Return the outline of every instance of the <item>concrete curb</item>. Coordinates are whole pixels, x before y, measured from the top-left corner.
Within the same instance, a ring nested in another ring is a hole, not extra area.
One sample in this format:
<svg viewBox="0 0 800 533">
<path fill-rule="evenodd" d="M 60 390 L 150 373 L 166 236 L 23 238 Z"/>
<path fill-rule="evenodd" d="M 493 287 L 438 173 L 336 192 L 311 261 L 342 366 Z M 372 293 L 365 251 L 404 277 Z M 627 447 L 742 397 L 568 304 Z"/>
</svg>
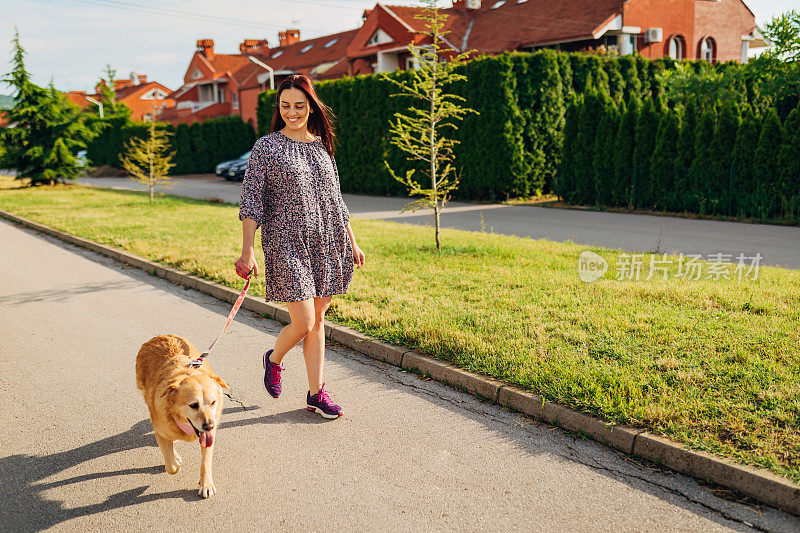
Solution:
<svg viewBox="0 0 800 533">
<path fill-rule="evenodd" d="M 489 377 L 462 369 L 450 364 L 408 349 L 391 345 L 347 327 L 325 320 L 325 337 L 377 360 L 420 373 L 481 398 L 585 436 L 628 454 L 641 457 L 681 473 L 729 488 L 789 513 L 800 515 L 800 487 L 764 469 L 737 464 L 704 452 L 692 450 L 678 443 L 649 433 L 643 430 L 610 424 L 598 418 L 545 401 L 542 397 Z M 120 250 L 71 235 L 13 214 L 0 209 L 0 217 L 37 231 L 90 250 L 230 303 L 235 302 L 239 292 L 224 286 L 148 260 Z M 290 321 L 287 309 L 247 296 L 242 304 L 243 308 L 286 324 Z"/>
</svg>

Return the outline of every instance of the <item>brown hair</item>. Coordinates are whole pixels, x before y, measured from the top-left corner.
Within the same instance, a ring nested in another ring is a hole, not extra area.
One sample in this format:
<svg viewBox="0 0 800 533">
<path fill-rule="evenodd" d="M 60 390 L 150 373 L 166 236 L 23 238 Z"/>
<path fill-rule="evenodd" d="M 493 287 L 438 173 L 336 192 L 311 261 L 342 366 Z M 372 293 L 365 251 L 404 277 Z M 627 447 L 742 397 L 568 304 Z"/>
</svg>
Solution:
<svg viewBox="0 0 800 533">
<path fill-rule="evenodd" d="M 303 75 L 290 75 L 282 81 L 278 88 L 274 105 L 273 115 L 270 127 L 270 133 L 283 129 L 286 125 L 280 113 L 280 96 L 283 91 L 290 88 L 296 88 L 303 91 L 313 111 L 309 116 L 307 126 L 310 133 L 320 136 L 323 144 L 332 158 L 335 150 L 335 134 L 333 124 L 335 117 L 330 108 L 320 100 L 309 78 Z"/>
</svg>

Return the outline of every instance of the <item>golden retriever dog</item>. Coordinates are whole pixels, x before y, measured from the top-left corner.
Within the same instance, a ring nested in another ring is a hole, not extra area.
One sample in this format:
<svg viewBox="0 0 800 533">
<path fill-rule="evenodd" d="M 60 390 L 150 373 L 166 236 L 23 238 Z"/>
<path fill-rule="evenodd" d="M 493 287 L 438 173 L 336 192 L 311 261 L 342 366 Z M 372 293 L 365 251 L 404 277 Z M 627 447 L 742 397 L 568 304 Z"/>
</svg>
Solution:
<svg viewBox="0 0 800 533">
<path fill-rule="evenodd" d="M 136 381 L 149 410 L 157 442 L 164 458 L 166 472 L 176 474 L 180 469 L 183 459 L 174 451 L 173 444 L 175 440 L 194 441 L 199 440 L 201 452 L 199 495 L 205 499 L 217 493 L 212 478 L 212 458 L 214 442 L 223 407 L 223 388 L 228 389 L 226 382 L 214 373 L 206 360 L 197 369 L 188 365 L 200 355 L 192 344 L 177 335 L 162 335 L 153 338 L 142 345 L 136 359 Z"/>
</svg>

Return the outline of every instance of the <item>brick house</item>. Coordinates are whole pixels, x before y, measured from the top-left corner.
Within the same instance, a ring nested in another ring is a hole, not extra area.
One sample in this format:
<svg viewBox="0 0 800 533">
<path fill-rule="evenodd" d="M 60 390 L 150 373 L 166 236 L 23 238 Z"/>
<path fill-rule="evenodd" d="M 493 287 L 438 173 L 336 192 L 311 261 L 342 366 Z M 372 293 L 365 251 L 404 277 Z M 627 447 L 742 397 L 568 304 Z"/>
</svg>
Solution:
<svg viewBox="0 0 800 533">
<path fill-rule="evenodd" d="M 169 95 L 172 91 L 160 83 L 148 80 L 146 75 L 137 75 L 132 73 L 130 79 L 124 79 L 114 80 L 115 102 L 124 103 L 131 111 L 131 119 L 139 121 L 152 121 L 161 110 L 175 105 L 174 100 L 170 99 Z M 96 85 L 94 94 L 88 94 L 84 91 L 72 91 L 65 93 L 66 97 L 81 108 L 96 107 L 96 104 L 86 98 L 92 98 L 99 101 L 100 97 L 101 86 L 105 84 L 104 80 Z"/>
<path fill-rule="evenodd" d="M 548 48 L 570 51 L 591 50 L 603 47 L 624 54 L 637 52 L 649 58 L 703 59 L 711 61 L 747 61 L 749 49 L 768 45 L 755 25 L 755 17 L 743 0 L 508 0 L 454 0 L 451 7 L 439 9 L 446 18 L 444 28 L 445 56 L 468 50 L 491 55 L 513 50 L 526 51 Z M 317 80 L 414 68 L 406 47 L 410 42 L 423 46 L 428 38 L 420 33 L 424 23 L 415 16 L 424 10 L 418 7 L 384 5 L 379 3 L 372 9 L 364 10 L 360 28 L 303 41 L 298 30 L 292 29 L 280 32 L 278 46 L 271 48 L 266 40 L 245 40 L 239 46 L 239 54 L 214 54 L 214 40 L 201 39 L 184 77 L 184 86 L 171 95 L 177 102 L 175 109 L 167 109 L 158 119 L 167 122 L 193 122 L 214 116 L 236 114 L 256 125 L 255 112 L 258 94 L 268 87 L 270 76 L 266 68 L 251 61 L 250 56 L 272 68 L 276 87 L 288 74 L 304 74 Z"/>
</svg>

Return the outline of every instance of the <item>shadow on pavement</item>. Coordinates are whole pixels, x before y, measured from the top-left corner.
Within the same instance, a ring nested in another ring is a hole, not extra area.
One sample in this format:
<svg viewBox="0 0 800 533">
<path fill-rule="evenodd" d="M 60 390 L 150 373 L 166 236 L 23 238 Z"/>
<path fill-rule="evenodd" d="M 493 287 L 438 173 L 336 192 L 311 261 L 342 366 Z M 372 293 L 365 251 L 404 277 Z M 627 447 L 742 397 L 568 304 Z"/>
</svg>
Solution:
<svg viewBox="0 0 800 533">
<path fill-rule="evenodd" d="M 82 463 L 116 453 L 142 448 L 157 448 L 150 420 L 146 419 L 135 424 L 127 431 L 66 451 L 43 456 L 17 455 L 0 458 L 0 522 L 6 529 L 17 531 L 40 531 L 74 518 L 165 499 L 182 499 L 187 502 L 200 500 L 196 488 L 151 494 L 144 494 L 150 485 L 144 485 L 111 495 L 103 502 L 66 509 L 60 501 L 45 498 L 43 492 L 77 483 L 119 476 L 140 475 L 168 475 L 164 470 L 160 453 L 155 450 L 151 457 L 160 462 L 155 466 L 94 472 L 52 482 L 41 481 Z M 220 423 L 220 429 L 261 424 L 305 423 L 310 424 L 326 423 L 320 416 L 310 417 L 304 408 L 270 415 Z M 236 407 L 224 409 L 224 414 L 239 413 L 260 407 L 255 406 L 247 408 Z"/>
<path fill-rule="evenodd" d="M 91 283 L 79 285 L 75 285 L 58 290 L 29 291 L 5 296 L 0 296 L 0 304 L 7 306 L 12 306 L 19 305 L 31 302 L 54 301 L 64 300 L 70 297 L 83 294 L 96 292 L 129 288 L 137 284 L 136 279 L 122 282 L 113 282 Z"/>
</svg>

